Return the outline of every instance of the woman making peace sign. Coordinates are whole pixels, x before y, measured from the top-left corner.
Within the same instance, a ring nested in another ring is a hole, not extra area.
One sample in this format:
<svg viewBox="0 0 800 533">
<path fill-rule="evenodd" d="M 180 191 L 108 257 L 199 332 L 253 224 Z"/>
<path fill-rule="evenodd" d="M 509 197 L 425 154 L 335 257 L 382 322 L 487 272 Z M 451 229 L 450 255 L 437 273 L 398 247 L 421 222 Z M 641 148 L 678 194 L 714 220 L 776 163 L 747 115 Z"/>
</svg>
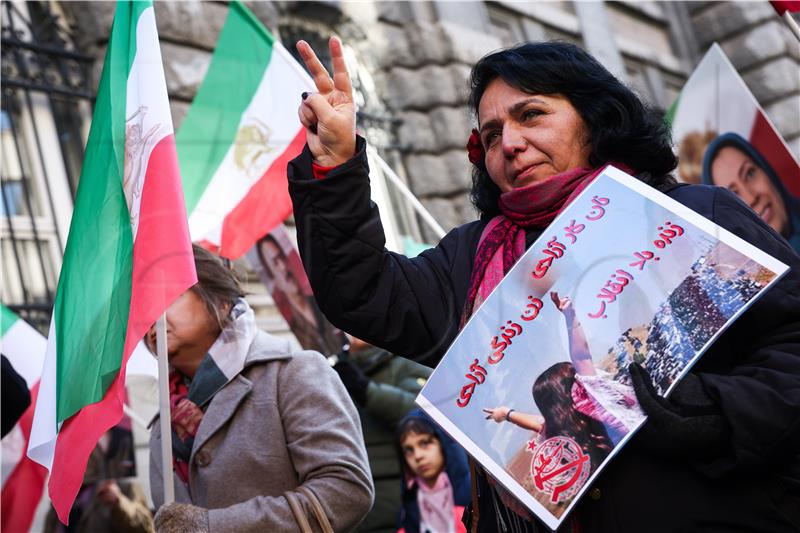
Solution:
<svg viewBox="0 0 800 533">
<path fill-rule="evenodd" d="M 717 187 L 678 185 L 670 174 L 677 164 L 664 122 L 590 55 L 572 43 L 528 43 L 487 55 L 472 68 L 469 104 L 479 123 L 469 142 L 469 157 L 473 165 L 472 198 L 481 218 L 451 230 L 436 247 L 412 259 L 387 251 L 377 207 L 371 203 L 365 141 L 355 133 L 355 105 L 339 39 L 329 41 L 334 73 L 331 78 L 306 42 L 297 46 L 316 83 L 318 93 L 304 95 L 298 114 L 307 130 L 308 146 L 287 168 L 301 254 L 319 305 L 333 324 L 373 344 L 435 365 L 467 319 L 516 261 L 567 204 L 610 162 L 789 265 L 792 270 L 726 331 L 665 400 L 655 394 L 644 370 L 632 366 L 631 374 L 636 395 L 649 420 L 600 475 L 562 529 L 587 532 L 798 531 L 800 519 L 800 261 L 783 238 L 729 192 Z M 478 470 L 477 495 L 466 517 L 479 532 L 545 530 L 519 507 Z"/>
</svg>

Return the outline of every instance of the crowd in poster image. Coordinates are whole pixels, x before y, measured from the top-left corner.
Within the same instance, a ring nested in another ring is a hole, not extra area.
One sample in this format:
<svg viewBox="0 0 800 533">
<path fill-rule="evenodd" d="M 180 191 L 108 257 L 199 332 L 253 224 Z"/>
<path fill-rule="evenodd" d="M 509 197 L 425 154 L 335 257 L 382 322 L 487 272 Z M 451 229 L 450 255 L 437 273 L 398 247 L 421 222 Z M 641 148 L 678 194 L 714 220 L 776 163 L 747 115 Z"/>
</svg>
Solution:
<svg viewBox="0 0 800 533">
<path fill-rule="evenodd" d="M 771 280 L 772 274 L 747 258 L 735 253 L 723 244 L 713 245 L 692 265 L 690 274 L 681 282 L 660 307 L 647 327 L 646 339 L 638 338 L 632 330 L 644 328 L 632 328 L 625 332 L 610 351 L 615 353 L 615 361 L 618 369 L 625 369 L 630 361 L 642 362 L 652 377 L 657 390 L 662 393 L 667 390 L 696 351 L 701 349 L 721 327 L 739 311 L 745 303 Z M 627 373 L 620 370 L 618 379 L 627 380 Z M 719 260 L 720 255 L 728 255 L 724 263 Z M 655 358 L 656 353 L 665 354 Z"/>
</svg>

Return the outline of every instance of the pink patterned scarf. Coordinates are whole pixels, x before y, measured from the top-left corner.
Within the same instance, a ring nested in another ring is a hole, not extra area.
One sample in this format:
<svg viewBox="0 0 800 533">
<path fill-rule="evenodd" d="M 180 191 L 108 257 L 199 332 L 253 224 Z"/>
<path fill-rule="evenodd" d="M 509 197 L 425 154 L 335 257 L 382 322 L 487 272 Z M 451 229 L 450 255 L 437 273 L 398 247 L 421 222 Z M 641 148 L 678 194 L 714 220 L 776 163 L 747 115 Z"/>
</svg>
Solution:
<svg viewBox="0 0 800 533">
<path fill-rule="evenodd" d="M 447 473 L 443 470 L 437 478 L 433 487 L 429 487 L 423 479 L 417 476 L 415 480 L 417 487 L 417 502 L 420 514 L 420 524 L 425 526 L 424 530 L 440 533 L 455 533 L 456 527 L 453 510 L 455 506 L 452 486 Z"/>
<path fill-rule="evenodd" d="M 203 412 L 198 405 L 188 398 L 189 394 L 189 388 L 184 381 L 183 375 L 174 369 L 169 375 L 170 403 L 170 412 L 173 432 L 181 444 L 187 443 L 186 448 L 190 454 L 193 441 L 203 416 Z M 184 453 L 177 453 L 173 452 L 173 463 L 174 471 L 183 482 L 188 485 L 189 479 L 189 457 Z"/>
<path fill-rule="evenodd" d="M 499 208 L 503 214 L 492 218 L 482 233 L 473 265 L 469 289 L 461 321 L 462 327 L 526 250 L 525 228 L 542 229 L 548 226 L 562 210 L 590 184 L 604 169 L 604 165 L 595 169 L 580 168 L 568 171 L 539 182 L 501 194 L 499 201 Z M 627 166 L 616 163 L 615 165 L 629 173 Z"/>
</svg>

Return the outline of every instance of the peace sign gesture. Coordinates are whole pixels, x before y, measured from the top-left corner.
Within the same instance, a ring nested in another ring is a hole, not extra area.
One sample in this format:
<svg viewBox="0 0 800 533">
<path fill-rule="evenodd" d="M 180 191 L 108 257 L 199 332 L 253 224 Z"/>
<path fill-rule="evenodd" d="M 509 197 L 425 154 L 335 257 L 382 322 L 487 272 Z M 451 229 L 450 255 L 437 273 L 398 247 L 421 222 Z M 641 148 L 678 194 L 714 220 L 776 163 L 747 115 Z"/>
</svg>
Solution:
<svg viewBox="0 0 800 533">
<path fill-rule="evenodd" d="M 333 74 L 332 78 L 317 57 L 310 45 L 301 39 L 296 46 L 316 85 L 318 93 L 304 93 L 302 102 L 298 111 L 300 121 L 306 129 L 307 143 L 316 163 L 323 166 L 337 166 L 352 158 L 355 153 L 355 122 L 356 116 L 351 83 L 344 59 L 341 41 L 336 36 L 329 39 L 329 48 L 333 66 Z"/>
</svg>

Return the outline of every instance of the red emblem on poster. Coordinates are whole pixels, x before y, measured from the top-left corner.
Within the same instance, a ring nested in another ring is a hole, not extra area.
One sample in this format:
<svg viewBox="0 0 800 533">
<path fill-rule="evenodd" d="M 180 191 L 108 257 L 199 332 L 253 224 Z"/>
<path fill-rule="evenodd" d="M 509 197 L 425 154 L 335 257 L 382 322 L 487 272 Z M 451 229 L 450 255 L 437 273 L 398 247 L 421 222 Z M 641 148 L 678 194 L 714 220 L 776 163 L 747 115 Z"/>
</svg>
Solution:
<svg viewBox="0 0 800 533">
<path fill-rule="evenodd" d="M 590 473 L 591 467 L 591 459 L 572 438 L 557 436 L 548 439 L 537 446 L 532 440 L 529 444 L 529 448 L 533 453 L 531 464 L 531 471 L 536 488 L 546 494 L 551 495 L 551 502 L 556 503 L 566 500 L 576 494 L 584 484 Z"/>
</svg>

